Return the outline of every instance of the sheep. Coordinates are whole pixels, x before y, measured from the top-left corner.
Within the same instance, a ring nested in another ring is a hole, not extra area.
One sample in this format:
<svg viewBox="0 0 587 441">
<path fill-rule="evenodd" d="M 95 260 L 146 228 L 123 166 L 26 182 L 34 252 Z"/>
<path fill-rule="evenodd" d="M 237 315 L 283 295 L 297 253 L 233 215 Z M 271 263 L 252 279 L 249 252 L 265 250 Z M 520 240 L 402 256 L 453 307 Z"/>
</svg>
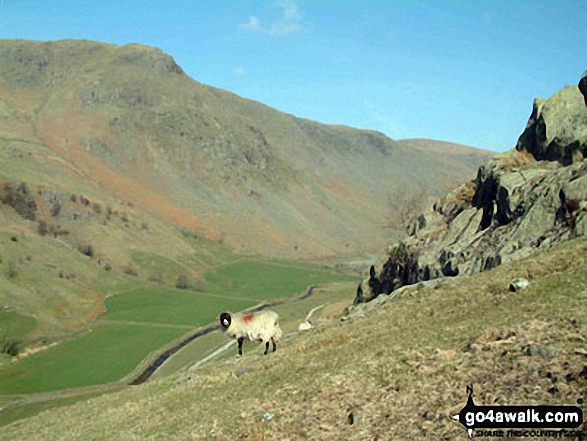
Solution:
<svg viewBox="0 0 587 441">
<path fill-rule="evenodd" d="M 276 343 L 280 340 L 282 333 L 279 323 L 279 317 L 277 313 L 267 310 L 261 311 L 236 313 L 225 312 L 220 315 L 220 323 L 225 333 L 228 337 L 237 339 L 239 355 L 242 356 L 242 345 L 244 341 L 260 341 L 265 343 L 265 348 L 264 355 L 267 355 L 269 347 L 269 341 L 271 341 L 273 346 L 273 352 L 276 352 Z"/>
</svg>

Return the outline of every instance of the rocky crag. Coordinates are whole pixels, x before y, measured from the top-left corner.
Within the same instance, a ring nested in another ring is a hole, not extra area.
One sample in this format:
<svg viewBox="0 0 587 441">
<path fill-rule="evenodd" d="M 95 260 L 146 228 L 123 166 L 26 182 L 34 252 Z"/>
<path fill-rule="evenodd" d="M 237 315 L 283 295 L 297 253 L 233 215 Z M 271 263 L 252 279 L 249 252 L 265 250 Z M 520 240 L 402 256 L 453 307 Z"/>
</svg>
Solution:
<svg viewBox="0 0 587 441">
<path fill-rule="evenodd" d="M 409 227 L 409 237 L 400 243 L 389 247 L 387 259 L 379 273 L 372 268 L 369 280 L 365 284 L 368 288 L 359 290 L 353 309 L 360 311 L 369 302 L 381 294 L 389 294 L 405 286 L 434 280 L 433 284 L 461 274 L 474 274 L 529 255 L 537 248 L 547 248 L 566 240 L 587 234 L 587 122 L 587 105 L 581 88 L 574 86 L 563 89 L 547 100 L 536 99 L 529 121 L 514 150 L 493 157 L 479 169 L 475 180 L 463 184 L 436 202 L 430 210 L 420 215 Z"/>
</svg>

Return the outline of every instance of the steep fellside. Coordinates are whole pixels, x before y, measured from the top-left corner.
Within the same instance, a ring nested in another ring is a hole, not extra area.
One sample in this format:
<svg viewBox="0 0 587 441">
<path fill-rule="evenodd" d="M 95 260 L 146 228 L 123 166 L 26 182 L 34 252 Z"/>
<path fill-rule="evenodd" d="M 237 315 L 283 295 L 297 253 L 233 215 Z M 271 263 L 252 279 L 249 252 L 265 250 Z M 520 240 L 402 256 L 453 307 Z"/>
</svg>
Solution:
<svg viewBox="0 0 587 441">
<path fill-rule="evenodd" d="M 421 215 L 410 227 L 410 238 L 389 248 L 389 256 L 379 275 L 373 275 L 369 283 L 372 291 L 356 298 L 356 303 L 363 303 L 382 293 L 389 293 L 403 286 L 447 276 L 477 273 L 529 255 L 537 248 L 548 248 L 560 242 L 587 234 L 587 159 L 587 107 L 577 87 L 568 87 L 546 100 L 536 99 L 527 127 L 521 136 L 515 150 L 495 156 L 479 169 L 476 180 L 464 184 L 435 203 L 432 209 Z"/>
<path fill-rule="evenodd" d="M 294 117 L 224 91 L 205 86 L 189 78 L 170 56 L 156 49 L 137 45 L 117 46 L 85 41 L 34 42 L 20 41 L 0 41 L 0 145 L 5 149 L 29 149 L 24 161 L 32 171 L 27 184 L 47 183 L 66 192 L 89 182 L 97 195 L 105 195 L 133 203 L 135 207 L 169 222 L 242 249 L 276 255 L 303 257 L 323 257 L 337 253 L 354 254 L 377 249 L 383 238 L 397 235 L 398 229 L 386 230 L 389 190 L 399 186 L 421 190 L 435 198 L 466 177 L 487 157 L 487 152 L 459 147 L 459 154 L 452 154 L 454 147 L 449 144 L 396 142 L 376 132 L 325 125 Z M 1 170 L 0 179 L 18 182 L 24 180 L 18 169 Z M 70 175 L 62 181 L 54 172 L 57 164 Z"/>
</svg>

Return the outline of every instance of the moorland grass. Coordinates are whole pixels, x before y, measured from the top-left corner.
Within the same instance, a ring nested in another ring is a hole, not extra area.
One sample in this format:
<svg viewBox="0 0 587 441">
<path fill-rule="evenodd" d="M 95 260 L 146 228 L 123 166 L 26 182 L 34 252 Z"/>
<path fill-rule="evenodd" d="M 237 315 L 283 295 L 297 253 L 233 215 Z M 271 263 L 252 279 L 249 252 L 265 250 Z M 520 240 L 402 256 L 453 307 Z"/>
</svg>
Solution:
<svg viewBox="0 0 587 441">
<path fill-rule="evenodd" d="M 15 421 L 21 420 L 35 415 L 45 410 L 60 407 L 69 406 L 81 401 L 85 401 L 91 398 L 96 397 L 108 392 L 112 392 L 112 390 L 108 390 L 107 392 L 103 391 L 80 394 L 61 398 L 56 398 L 51 400 L 35 401 L 12 407 L 4 408 L 0 414 L 0 427 L 7 425 Z M 121 388 L 113 389 L 114 390 L 118 390 Z"/>
</svg>

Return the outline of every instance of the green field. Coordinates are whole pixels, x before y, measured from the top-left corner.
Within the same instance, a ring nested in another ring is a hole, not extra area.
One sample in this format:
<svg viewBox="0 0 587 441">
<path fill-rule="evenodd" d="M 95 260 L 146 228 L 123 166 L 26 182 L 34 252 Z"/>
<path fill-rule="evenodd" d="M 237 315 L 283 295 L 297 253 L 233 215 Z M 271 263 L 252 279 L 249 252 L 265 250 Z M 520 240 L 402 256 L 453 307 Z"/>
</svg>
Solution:
<svg viewBox="0 0 587 441">
<path fill-rule="evenodd" d="M 220 297 L 192 291 L 172 289 L 164 287 L 149 287 L 107 299 L 106 304 L 107 312 L 101 320 L 109 320 L 143 322 L 166 324 L 183 325 L 195 327 L 203 326 L 215 321 L 219 310 L 231 309 L 242 310 L 252 306 L 257 302 L 245 299 L 227 299 Z"/>
<path fill-rule="evenodd" d="M 14 339 L 20 340 L 25 338 L 29 333 L 35 329 L 36 323 L 34 319 L 20 315 L 10 311 L 0 309 L 0 345 L 4 336 L 9 336 Z"/>
<path fill-rule="evenodd" d="M 348 280 L 352 277 L 314 265 L 287 262 L 250 260 L 231 263 L 206 272 L 202 286 L 204 292 L 173 289 L 160 285 L 144 287 L 108 298 L 105 303 L 107 311 L 84 332 L 49 349 L 27 357 L 16 363 L 0 366 L 0 394 L 26 394 L 75 388 L 112 382 L 119 380 L 130 373 L 149 356 L 199 327 L 215 323 L 219 313 L 225 310 L 239 311 L 267 301 L 304 294 L 309 286 L 321 283 Z"/>
<path fill-rule="evenodd" d="M 205 273 L 205 290 L 208 292 L 234 296 L 268 300 L 281 298 L 303 293 L 311 285 L 327 282 L 349 280 L 348 276 L 342 275 L 329 269 L 315 265 L 274 261 L 242 261 L 220 267 Z"/>
<path fill-rule="evenodd" d="M 25 358 L 17 363 L 0 367 L 0 394 L 24 394 L 74 388 L 100 384 L 115 381 L 129 373 L 154 350 L 185 334 L 185 330 L 174 328 L 154 327 L 131 325 L 99 324 L 79 336 L 63 342 L 50 349 Z"/>
</svg>

